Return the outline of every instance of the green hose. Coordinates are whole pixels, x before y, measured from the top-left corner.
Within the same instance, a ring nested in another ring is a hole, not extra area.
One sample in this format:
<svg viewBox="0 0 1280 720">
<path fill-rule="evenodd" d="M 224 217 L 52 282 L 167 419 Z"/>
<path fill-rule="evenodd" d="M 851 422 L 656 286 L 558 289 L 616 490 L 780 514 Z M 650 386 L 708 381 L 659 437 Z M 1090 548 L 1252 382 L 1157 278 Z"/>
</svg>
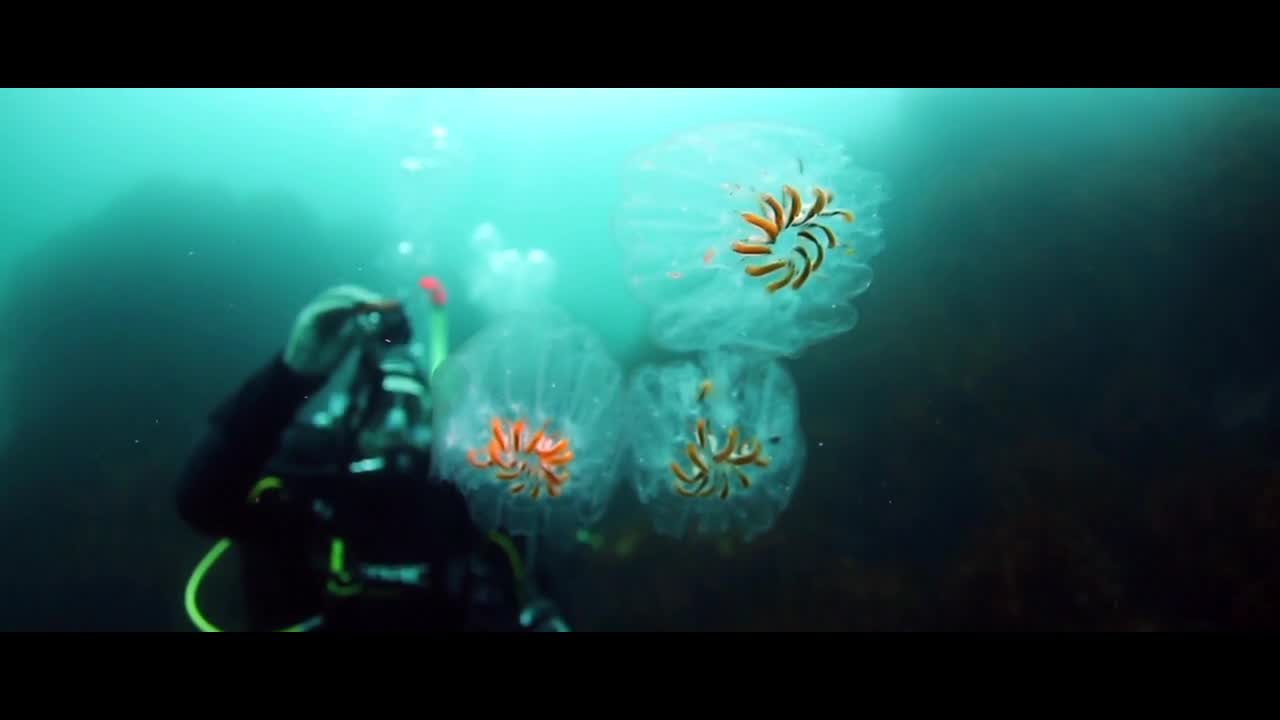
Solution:
<svg viewBox="0 0 1280 720">
<path fill-rule="evenodd" d="M 444 360 L 448 353 L 448 336 L 447 315 L 442 306 L 433 306 L 430 321 L 430 358 L 429 377 L 434 375 L 435 370 Z"/>
<path fill-rule="evenodd" d="M 186 586 L 185 595 L 185 603 L 188 614 L 194 624 L 203 632 L 220 632 L 220 630 L 205 619 L 199 610 L 197 602 L 198 587 L 211 566 L 231 545 L 231 539 L 223 538 L 217 542 L 195 568 Z"/>
<path fill-rule="evenodd" d="M 221 538 L 197 565 L 187 583 L 185 593 L 185 603 L 187 612 L 194 625 L 202 632 L 222 632 L 222 630 L 208 621 L 199 610 L 197 601 L 198 589 L 206 574 L 216 561 L 230 548 L 232 541 L 228 538 Z M 319 624 L 320 618 L 318 616 L 279 631 L 282 632 L 303 632 L 311 630 Z"/>
</svg>

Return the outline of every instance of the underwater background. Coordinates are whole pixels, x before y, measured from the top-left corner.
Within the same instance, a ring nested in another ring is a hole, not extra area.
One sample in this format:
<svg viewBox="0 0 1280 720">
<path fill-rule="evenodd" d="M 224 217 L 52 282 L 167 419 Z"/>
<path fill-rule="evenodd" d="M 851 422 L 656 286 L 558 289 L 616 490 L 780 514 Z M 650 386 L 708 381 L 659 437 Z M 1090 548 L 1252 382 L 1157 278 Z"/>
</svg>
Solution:
<svg viewBox="0 0 1280 720">
<path fill-rule="evenodd" d="M 625 370 L 674 356 L 650 340 L 646 308 L 627 289 L 617 218 L 628 157 L 695 129 L 759 122 L 806 128 L 841 142 L 854 164 L 887 177 L 892 196 L 879 210 L 884 240 L 853 328 L 781 361 L 796 383 L 807 461 L 790 503 L 759 538 L 659 536 L 625 480 L 593 534 L 556 561 L 569 617 L 577 630 L 1276 630 L 1280 617 L 1280 343 L 1276 339 L 1279 267 L 1280 93 L 1265 89 L 475 89 L 433 90 L 0 89 L 0 399 L 0 559 L 11 588 L 0 599 L 0 630 L 194 630 L 183 606 L 183 585 L 212 542 L 179 522 L 174 498 L 178 473 L 213 408 L 283 345 L 298 309 L 327 286 L 349 282 L 408 299 L 419 275 L 437 274 L 451 290 L 450 324 L 457 347 L 503 308 L 543 294 L 597 332 Z M 201 592 L 206 614 L 234 627 L 241 612 L 234 561 L 214 569 Z"/>
</svg>

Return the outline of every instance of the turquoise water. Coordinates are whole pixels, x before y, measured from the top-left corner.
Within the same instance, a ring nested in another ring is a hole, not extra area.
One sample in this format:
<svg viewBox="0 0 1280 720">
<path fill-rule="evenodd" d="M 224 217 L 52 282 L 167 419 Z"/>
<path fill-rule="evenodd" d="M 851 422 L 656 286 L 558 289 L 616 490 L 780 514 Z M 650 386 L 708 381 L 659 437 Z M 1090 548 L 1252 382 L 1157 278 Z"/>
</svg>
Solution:
<svg viewBox="0 0 1280 720">
<path fill-rule="evenodd" d="M 701 124 L 756 120 L 796 123 L 835 134 L 879 155 L 893 142 L 898 90 L 751 91 L 747 90 L 534 90 L 530 89 L 368 90 L 177 89 L 173 90 L 52 89 L 0 91 L 0 150 L 9 161 L 0 173 L 0 230 L 7 255 L 108 206 L 112 199 L 145 179 L 160 177 L 212 183 L 242 198 L 265 193 L 288 193 L 322 224 L 354 226 L 341 240 L 353 256 L 366 259 L 344 277 L 384 288 L 402 280 L 401 269 L 467 273 L 468 238 L 483 222 L 495 225 L 509 247 L 543 249 L 557 261 L 556 300 L 577 309 L 607 332 L 616 349 L 634 342 L 635 309 L 618 291 L 621 286 L 611 220 L 619 198 L 619 173 L 626 158 L 642 147 Z M 404 158 L 421 158 L 427 166 L 416 174 L 404 171 Z M 412 243 L 411 256 L 400 255 L 401 242 Z"/>
<path fill-rule="evenodd" d="M 870 289 L 857 300 L 858 325 L 790 363 L 808 436 L 808 471 L 773 537 L 785 558 L 821 546 L 834 567 L 870 552 L 926 554 L 961 541 L 939 529 L 963 525 L 949 513 L 995 494 L 987 484 L 1004 471 L 1021 478 L 1008 449 L 1023 441 L 1047 455 L 1042 438 L 1083 437 L 1063 455 L 1099 454 L 1106 469 L 1136 464 L 1135 476 L 1160 477 L 1157 462 L 1128 458 L 1140 430 L 1192 448 L 1204 441 L 1198 423 L 1216 403 L 1236 427 L 1269 417 L 1274 352 L 1253 346 L 1263 334 L 1262 275 L 1280 265 L 1250 255 L 1273 237 L 1265 220 L 1277 156 L 1276 94 L 1267 91 L 1147 89 L 470 89 L 420 90 L 0 89 L 0 333 L 8 353 L 0 362 L 0 395 L 12 410 L 0 422 L 4 453 L 2 544 L 31 591 L 1 608 L 0 627 L 186 627 L 174 594 L 203 548 L 174 518 L 170 485 L 210 409 L 283 343 L 297 309 L 326 286 L 353 281 L 387 294 L 410 298 L 420 275 L 439 275 L 450 289 L 455 342 L 461 342 L 503 309 L 546 296 L 595 330 L 627 369 L 662 353 L 647 332 L 648 308 L 629 291 L 616 225 L 628 164 L 639 152 L 700 128 L 766 123 L 809 129 L 842 143 L 852 162 L 887 177 L 894 196 L 880 211 L 885 233 Z M 739 624 L 767 624 L 746 596 L 737 607 Z M 640 585 L 657 562 L 617 571 Z M 39 555 L 15 553 L 35 536 L 41 537 Z M 714 577 L 719 560 L 685 571 Z M 803 626 L 804 610 L 796 606 L 787 623 Z M 1206 268 L 1233 275 L 1218 283 Z"/>
</svg>

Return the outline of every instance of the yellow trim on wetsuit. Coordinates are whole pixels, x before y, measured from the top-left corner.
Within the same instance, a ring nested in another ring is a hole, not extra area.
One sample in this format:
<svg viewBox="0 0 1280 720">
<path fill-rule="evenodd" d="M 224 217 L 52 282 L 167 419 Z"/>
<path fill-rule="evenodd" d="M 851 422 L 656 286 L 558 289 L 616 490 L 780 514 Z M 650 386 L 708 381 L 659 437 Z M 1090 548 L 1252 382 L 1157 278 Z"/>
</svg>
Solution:
<svg viewBox="0 0 1280 720">
<path fill-rule="evenodd" d="M 200 611 L 198 605 L 198 589 L 205 576 L 214 564 L 233 545 L 230 538 L 220 538 L 196 566 L 186 585 L 184 596 L 184 601 L 188 615 L 197 628 L 203 632 L 222 632 L 222 630 L 207 620 Z M 248 493 L 248 502 L 257 503 L 266 492 L 270 490 L 283 491 L 283 483 L 278 477 L 270 476 L 261 479 Z M 315 625 L 315 617 L 278 631 L 279 632 L 302 632 L 308 630 Z"/>
<path fill-rule="evenodd" d="M 211 548 L 197 565 L 187 583 L 184 600 L 189 617 L 199 630 L 206 632 L 223 632 L 209 621 L 199 611 L 197 599 L 199 585 L 216 561 L 231 547 L 232 541 L 228 538 L 222 538 Z M 328 590 L 336 596 L 347 597 L 358 593 L 362 590 L 359 584 L 349 585 L 351 577 L 345 566 L 345 542 L 340 538 L 333 538 L 330 547 L 330 571 L 333 576 L 328 583 Z M 491 531 L 487 537 L 503 550 L 513 574 L 519 605 L 526 603 L 525 569 L 520 553 L 509 536 L 497 531 Z M 283 483 L 277 477 L 266 477 L 257 483 L 249 494 L 250 502 L 258 502 L 263 494 L 269 490 L 283 490 Z M 283 629 L 277 632 L 300 632 L 310 629 L 314 624 L 314 618 Z"/>
<path fill-rule="evenodd" d="M 248 494 L 248 501 L 252 503 L 256 503 L 260 501 L 262 496 L 269 490 L 283 491 L 283 483 L 278 477 L 272 476 L 268 476 L 263 478 L 257 483 L 253 487 Z"/>
<path fill-rule="evenodd" d="M 209 622 L 199 611 L 197 600 L 198 587 L 204 576 L 221 555 L 231 546 L 232 542 L 229 538 L 222 538 L 215 544 L 195 568 L 187 584 L 185 592 L 185 602 L 188 615 L 197 628 L 203 632 L 223 632 L 223 630 Z M 304 632 L 314 627 L 316 619 L 312 618 L 283 629 L 277 632 Z"/>
<path fill-rule="evenodd" d="M 352 578 L 345 565 L 345 543 L 340 537 L 331 539 L 330 554 L 330 572 L 331 576 L 327 584 L 327 588 L 330 593 L 340 597 L 349 597 L 362 591 L 362 586 L 358 583 L 354 583 Z"/>
</svg>

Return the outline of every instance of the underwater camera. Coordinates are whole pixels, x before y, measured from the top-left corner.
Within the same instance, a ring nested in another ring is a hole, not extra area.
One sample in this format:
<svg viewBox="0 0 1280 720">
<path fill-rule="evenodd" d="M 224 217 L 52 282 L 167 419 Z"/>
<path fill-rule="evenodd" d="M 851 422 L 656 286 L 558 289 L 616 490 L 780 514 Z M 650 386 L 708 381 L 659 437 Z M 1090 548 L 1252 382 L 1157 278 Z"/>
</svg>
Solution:
<svg viewBox="0 0 1280 720">
<path fill-rule="evenodd" d="M 402 346 L 408 344 L 412 334 L 408 318 L 400 303 L 389 302 L 370 307 L 359 316 L 364 342 L 363 350 L 377 355 L 388 346 Z"/>
<path fill-rule="evenodd" d="M 358 409 L 353 418 L 360 451 L 367 459 L 352 466 L 356 472 L 380 469 L 393 459 L 397 464 L 411 462 L 401 454 L 423 452 L 429 445 L 431 400 L 425 373 L 410 351 L 409 345 L 412 335 L 409 319 L 400 304 L 388 304 L 360 315 L 363 337 L 357 371 L 350 394 Z"/>
</svg>

